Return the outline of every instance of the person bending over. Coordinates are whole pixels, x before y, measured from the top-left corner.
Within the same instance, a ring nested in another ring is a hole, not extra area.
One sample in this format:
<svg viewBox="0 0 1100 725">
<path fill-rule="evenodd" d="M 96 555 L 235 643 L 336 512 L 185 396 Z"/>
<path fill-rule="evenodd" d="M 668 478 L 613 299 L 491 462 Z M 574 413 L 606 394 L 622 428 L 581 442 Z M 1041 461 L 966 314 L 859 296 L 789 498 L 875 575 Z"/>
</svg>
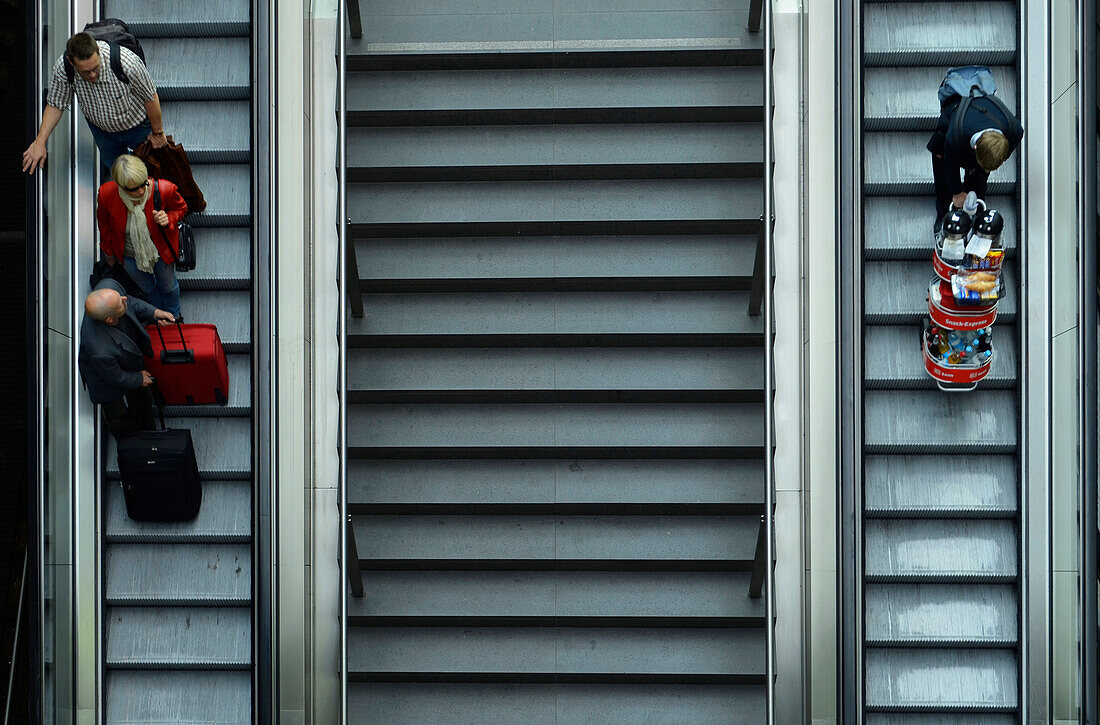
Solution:
<svg viewBox="0 0 1100 725">
<path fill-rule="evenodd" d="M 148 138 L 156 149 L 167 145 L 159 97 L 155 86 L 141 58 L 127 48 L 119 46 L 121 66 L 129 82 L 124 82 L 111 71 L 110 43 L 97 41 L 87 32 L 74 34 L 67 42 L 65 53 L 54 64 L 38 134 L 23 154 L 22 171 L 32 173 L 46 164 L 46 143 L 75 94 L 99 150 L 102 164 L 109 169 L 118 156 L 135 148 Z M 71 82 L 66 66 L 66 61 L 74 68 Z"/>
<path fill-rule="evenodd" d="M 926 147 L 931 152 L 936 198 L 936 216 L 934 228 L 937 232 L 944 216 L 951 206 L 962 207 L 967 192 L 974 191 L 980 199 L 986 194 L 989 173 L 999 168 L 1019 145 L 1024 131 L 1017 118 L 992 97 L 995 87 L 989 69 L 979 65 L 949 70 L 939 90 L 941 111 L 935 132 Z M 955 118 L 962 101 L 961 92 L 971 93 L 973 87 L 983 92 L 971 98 L 964 117 Z"/>
<path fill-rule="evenodd" d="M 187 206 L 175 185 L 167 180 L 149 180 L 146 164 L 134 155 L 124 154 L 117 159 L 111 169 L 113 180 L 105 183 L 98 189 L 97 216 L 101 239 L 100 246 L 106 261 L 113 265 L 121 259 L 127 271 L 152 304 L 177 316 L 180 312 L 180 294 L 174 264 L 179 252 L 179 223 L 187 213 Z M 154 182 L 160 191 L 161 209 L 155 209 Z"/>
<path fill-rule="evenodd" d="M 152 344 L 144 325 L 155 321 L 159 324 L 171 324 L 175 319 L 173 315 L 138 299 L 128 299 L 119 283 L 111 279 L 104 279 L 86 298 L 84 315 L 81 323 L 78 362 L 80 373 L 93 404 L 101 404 L 108 429 L 118 438 L 138 431 L 152 429 L 154 425 L 151 397 L 147 387 L 153 383 L 152 375 L 143 368 L 143 357 L 152 355 Z"/>
</svg>

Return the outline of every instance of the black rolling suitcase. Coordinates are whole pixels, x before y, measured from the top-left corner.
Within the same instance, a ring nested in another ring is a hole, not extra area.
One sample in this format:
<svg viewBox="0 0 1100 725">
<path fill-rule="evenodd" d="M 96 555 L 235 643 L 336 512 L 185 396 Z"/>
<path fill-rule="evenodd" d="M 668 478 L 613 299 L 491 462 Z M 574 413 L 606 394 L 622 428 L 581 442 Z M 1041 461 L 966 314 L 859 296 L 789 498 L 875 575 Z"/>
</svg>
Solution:
<svg viewBox="0 0 1100 725">
<path fill-rule="evenodd" d="M 158 404 L 162 429 L 131 434 L 118 441 L 117 446 L 118 462 L 128 517 L 134 520 L 160 522 L 188 521 L 195 518 L 201 506 L 202 492 L 190 429 L 169 429 L 165 426 L 162 405 Z M 153 400 L 162 401 L 158 391 L 154 390 Z"/>
</svg>

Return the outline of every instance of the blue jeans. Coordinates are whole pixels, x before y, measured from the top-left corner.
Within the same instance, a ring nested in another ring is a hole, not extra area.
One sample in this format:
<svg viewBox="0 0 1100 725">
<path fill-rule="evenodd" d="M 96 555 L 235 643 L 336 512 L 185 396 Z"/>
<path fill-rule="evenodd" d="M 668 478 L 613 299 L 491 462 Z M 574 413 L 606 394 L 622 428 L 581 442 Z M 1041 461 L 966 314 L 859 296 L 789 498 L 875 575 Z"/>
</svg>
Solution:
<svg viewBox="0 0 1100 725">
<path fill-rule="evenodd" d="M 123 132 L 110 132 L 99 128 L 86 119 L 96 144 L 99 150 L 102 164 L 109 170 L 119 156 L 130 152 L 147 139 L 151 131 L 151 122 L 147 119 L 137 126 Z"/>
<path fill-rule="evenodd" d="M 135 260 L 131 257 L 124 257 L 123 262 L 126 270 L 134 281 L 147 296 L 150 304 L 159 309 L 167 311 L 176 316 L 180 316 L 180 291 L 173 264 L 165 264 L 163 260 L 159 259 L 155 263 L 153 273 L 147 273 L 138 269 Z"/>
</svg>

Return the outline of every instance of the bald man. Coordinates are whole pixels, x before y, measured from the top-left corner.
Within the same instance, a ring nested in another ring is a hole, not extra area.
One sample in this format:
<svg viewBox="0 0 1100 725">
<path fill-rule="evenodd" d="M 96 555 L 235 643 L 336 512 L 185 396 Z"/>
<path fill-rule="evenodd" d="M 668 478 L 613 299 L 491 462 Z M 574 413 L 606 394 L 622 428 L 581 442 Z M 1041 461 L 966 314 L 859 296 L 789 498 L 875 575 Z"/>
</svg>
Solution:
<svg viewBox="0 0 1100 725">
<path fill-rule="evenodd" d="M 123 287 L 113 279 L 103 279 L 86 299 L 84 317 L 80 327 L 79 371 L 93 403 L 102 405 L 106 424 L 116 438 L 134 432 L 153 428 L 152 402 L 148 389 L 154 379 L 143 367 L 143 357 L 152 355 L 151 341 L 144 327 L 155 320 L 159 324 L 172 324 L 175 320 L 173 315 L 136 298 L 128 298 Z"/>
</svg>

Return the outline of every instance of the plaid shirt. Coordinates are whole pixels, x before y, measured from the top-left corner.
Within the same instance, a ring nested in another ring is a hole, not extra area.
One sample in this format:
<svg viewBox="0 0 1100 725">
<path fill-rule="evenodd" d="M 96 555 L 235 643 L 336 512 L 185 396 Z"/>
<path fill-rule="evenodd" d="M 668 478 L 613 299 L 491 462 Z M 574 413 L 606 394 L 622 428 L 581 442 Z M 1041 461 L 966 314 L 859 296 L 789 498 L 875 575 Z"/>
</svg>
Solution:
<svg viewBox="0 0 1100 725">
<path fill-rule="evenodd" d="M 98 41 L 100 64 L 98 79 L 94 82 L 85 81 L 78 72 L 74 73 L 73 84 L 69 83 L 65 67 L 64 56 L 58 59 L 54 66 L 46 99 L 47 104 L 63 110 L 69 107 L 74 91 L 84 115 L 90 123 L 105 131 L 116 133 L 129 130 L 141 124 L 147 117 L 145 102 L 152 101 L 156 94 L 156 88 L 145 66 L 139 57 L 128 49 L 120 46 L 121 65 L 129 79 L 129 84 L 124 83 L 117 78 L 110 67 L 110 47 L 107 42 Z"/>
</svg>

